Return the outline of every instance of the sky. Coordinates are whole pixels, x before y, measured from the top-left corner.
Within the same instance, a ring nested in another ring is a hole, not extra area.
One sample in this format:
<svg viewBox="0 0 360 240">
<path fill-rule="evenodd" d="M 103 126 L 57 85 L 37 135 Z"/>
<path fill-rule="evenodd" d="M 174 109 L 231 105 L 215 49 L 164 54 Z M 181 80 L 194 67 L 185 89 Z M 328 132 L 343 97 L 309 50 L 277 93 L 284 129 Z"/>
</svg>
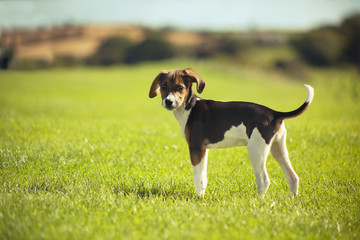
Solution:
<svg viewBox="0 0 360 240">
<path fill-rule="evenodd" d="M 119 0 L 5 0 L 0 0 L 0 28 L 23 27 L 49 26 L 73 23 L 125 23 L 145 25 L 155 27 L 174 27 L 191 30 L 215 30 L 262 29 L 307 29 L 327 24 L 337 24 L 345 17 L 356 12 L 360 14 L 360 0 L 230 0 L 133 0 L 127 1 Z"/>
</svg>

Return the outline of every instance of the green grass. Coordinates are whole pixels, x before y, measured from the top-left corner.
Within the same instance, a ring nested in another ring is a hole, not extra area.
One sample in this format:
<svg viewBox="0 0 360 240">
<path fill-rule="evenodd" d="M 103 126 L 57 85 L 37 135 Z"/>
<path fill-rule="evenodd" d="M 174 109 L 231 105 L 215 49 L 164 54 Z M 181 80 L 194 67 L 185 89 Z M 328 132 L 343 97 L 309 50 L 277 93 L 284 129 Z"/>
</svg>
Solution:
<svg viewBox="0 0 360 240">
<path fill-rule="evenodd" d="M 257 197 L 255 180 L 245 147 L 210 151 L 208 171 L 208 188 L 204 198 L 195 197 L 192 179 L 192 170 L 185 142 L 173 115 L 161 107 L 159 99 L 148 99 L 150 84 L 160 70 L 193 66 L 208 84 L 201 97 L 222 100 L 239 100 L 254 101 L 282 111 L 293 110 L 306 99 L 306 88 L 300 83 L 263 72 L 208 63 L 172 61 L 128 67 L 69 69 L 21 72 L 0 72 L 0 239 L 293 239 L 360 239 L 360 160 L 360 82 L 357 73 L 351 70 L 313 70 L 308 82 L 315 88 L 315 98 L 310 108 L 300 117 L 287 121 L 289 154 L 293 165 L 300 178 L 299 196 L 293 198 L 289 196 L 285 177 L 275 160 L 270 155 L 266 166 L 272 183 L 265 198 Z"/>
</svg>

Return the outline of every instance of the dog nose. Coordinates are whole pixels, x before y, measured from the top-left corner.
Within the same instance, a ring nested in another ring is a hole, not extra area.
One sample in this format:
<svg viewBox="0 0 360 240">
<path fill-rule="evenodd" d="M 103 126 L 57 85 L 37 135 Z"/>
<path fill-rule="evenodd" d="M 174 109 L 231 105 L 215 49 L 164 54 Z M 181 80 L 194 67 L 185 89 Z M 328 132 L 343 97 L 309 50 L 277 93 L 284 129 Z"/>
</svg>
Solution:
<svg viewBox="0 0 360 240">
<path fill-rule="evenodd" d="M 171 100 L 165 99 L 165 105 L 168 107 L 172 106 L 173 102 Z"/>
</svg>

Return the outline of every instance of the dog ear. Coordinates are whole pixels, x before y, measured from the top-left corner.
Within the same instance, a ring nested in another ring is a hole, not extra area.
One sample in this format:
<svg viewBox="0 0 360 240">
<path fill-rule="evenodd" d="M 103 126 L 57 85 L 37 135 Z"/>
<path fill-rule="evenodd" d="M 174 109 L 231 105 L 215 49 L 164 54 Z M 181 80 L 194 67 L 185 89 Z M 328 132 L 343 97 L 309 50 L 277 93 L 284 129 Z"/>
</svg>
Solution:
<svg viewBox="0 0 360 240">
<path fill-rule="evenodd" d="M 188 68 L 183 71 L 185 72 L 187 76 L 189 76 L 191 84 L 192 82 L 196 82 L 197 84 L 197 91 L 200 95 L 202 93 L 205 87 L 205 82 L 192 68 Z"/>
<path fill-rule="evenodd" d="M 161 72 L 160 72 L 154 80 L 151 86 L 149 93 L 149 97 L 152 98 L 156 97 L 158 94 L 160 90 L 160 81 L 163 76 L 164 75 L 168 73 L 168 71 L 164 70 Z"/>
</svg>

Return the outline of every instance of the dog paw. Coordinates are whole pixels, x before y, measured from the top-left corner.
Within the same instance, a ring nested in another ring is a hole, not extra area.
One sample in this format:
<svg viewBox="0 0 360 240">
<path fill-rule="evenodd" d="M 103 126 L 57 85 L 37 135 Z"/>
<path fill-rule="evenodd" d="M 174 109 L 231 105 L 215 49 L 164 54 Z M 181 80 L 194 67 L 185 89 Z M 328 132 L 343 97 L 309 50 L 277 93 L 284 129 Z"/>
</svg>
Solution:
<svg viewBox="0 0 360 240">
<path fill-rule="evenodd" d="M 205 194 L 205 190 L 207 189 L 203 188 L 205 189 L 196 189 L 196 193 L 198 196 L 203 197 Z"/>
</svg>

